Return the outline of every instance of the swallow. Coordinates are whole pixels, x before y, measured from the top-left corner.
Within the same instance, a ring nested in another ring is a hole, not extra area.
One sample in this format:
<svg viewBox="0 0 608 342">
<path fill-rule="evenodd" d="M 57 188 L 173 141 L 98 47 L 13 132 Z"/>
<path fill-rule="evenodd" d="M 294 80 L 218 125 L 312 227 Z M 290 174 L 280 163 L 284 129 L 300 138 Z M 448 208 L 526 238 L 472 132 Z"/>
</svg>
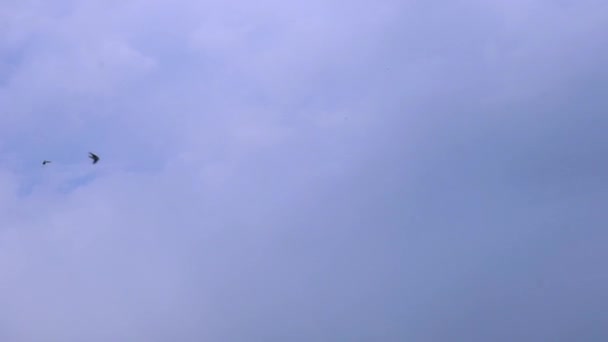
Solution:
<svg viewBox="0 0 608 342">
<path fill-rule="evenodd" d="M 94 161 L 91 163 L 96 164 L 99 160 L 100 158 L 96 155 L 93 153 L 89 152 L 89 158 L 90 158 Z"/>
<path fill-rule="evenodd" d="M 47 164 L 52 162 L 48 160 L 44 160 L 42 163 L 42 165 L 46 165 Z"/>
</svg>

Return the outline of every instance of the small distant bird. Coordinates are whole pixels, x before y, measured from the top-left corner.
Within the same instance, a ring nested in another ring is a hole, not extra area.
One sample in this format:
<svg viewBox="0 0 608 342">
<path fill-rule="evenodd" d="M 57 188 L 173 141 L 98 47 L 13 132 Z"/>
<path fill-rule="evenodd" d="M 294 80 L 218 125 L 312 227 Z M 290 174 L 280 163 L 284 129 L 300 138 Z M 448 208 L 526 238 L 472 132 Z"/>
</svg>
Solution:
<svg viewBox="0 0 608 342">
<path fill-rule="evenodd" d="M 93 164 L 96 164 L 99 160 L 100 159 L 96 154 L 89 152 L 89 159 L 90 157 L 93 161 Z"/>
<path fill-rule="evenodd" d="M 44 160 L 42 163 L 42 165 L 46 165 L 47 164 L 52 162 L 48 160 Z"/>
</svg>

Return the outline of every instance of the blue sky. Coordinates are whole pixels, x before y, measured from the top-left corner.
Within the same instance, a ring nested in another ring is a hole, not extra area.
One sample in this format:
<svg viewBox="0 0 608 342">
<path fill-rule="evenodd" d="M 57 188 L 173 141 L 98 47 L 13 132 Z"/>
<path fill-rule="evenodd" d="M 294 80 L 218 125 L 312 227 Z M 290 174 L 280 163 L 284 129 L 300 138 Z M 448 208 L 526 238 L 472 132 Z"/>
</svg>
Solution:
<svg viewBox="0 0 608 342">
<path fill-rule="evenodd" d="M 601 1 L 366 1 L 316 0 L 303 2 L 259 1 L 27 1 L 5 1 L 0 7 L 0 340 L 9 342 L 102 341 L 605 341 L 608 336 L 608 276 L 603 262 L 607 257 L 608 162 L 605 156 L 608 100 L 608 4 Z M 93 167 L 86 156 L 89 150 L 100 154 L 101 162 Z M 43 158 L 55 161 L 42 168 Z"/>
</svg>

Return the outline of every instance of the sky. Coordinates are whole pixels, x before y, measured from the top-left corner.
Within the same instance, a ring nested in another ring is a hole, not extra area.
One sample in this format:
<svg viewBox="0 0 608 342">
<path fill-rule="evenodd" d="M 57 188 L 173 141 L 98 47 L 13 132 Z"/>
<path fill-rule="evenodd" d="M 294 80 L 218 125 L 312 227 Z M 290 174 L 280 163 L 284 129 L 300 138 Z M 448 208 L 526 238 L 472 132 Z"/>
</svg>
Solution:
<svg viewBox="0 0 608 342">
<path fill-rule="evenodd" d="M 330 341 L 590 341 L 608 340 L 608 248 L 608 160 L 605 155 L 608 144 L 608 2 L 597 0 L 482 1 L 330 0 L 286 1 L 103 0 L 3 0 L 0 4 L 0 338 L 4 342 Z M 102 159 L 92 166 L 87 152 L 96 152 Z"/>
</svg>

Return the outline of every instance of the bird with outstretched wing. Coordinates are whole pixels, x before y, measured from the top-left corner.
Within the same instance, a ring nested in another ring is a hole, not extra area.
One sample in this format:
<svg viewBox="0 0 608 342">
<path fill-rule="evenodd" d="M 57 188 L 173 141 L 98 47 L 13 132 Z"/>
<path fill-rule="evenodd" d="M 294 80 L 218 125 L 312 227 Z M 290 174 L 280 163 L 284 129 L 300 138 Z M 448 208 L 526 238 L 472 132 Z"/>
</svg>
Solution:
<svg viewBox="0 0 608 342">
<path fill-rule="evenodd" d="M 90 158 L 94 161 L 91 163 L 96 164 L 99 160 L 100 159 L 96 154 L 89 152 L 89 153 L 89 158 Z"/>
</svg>

